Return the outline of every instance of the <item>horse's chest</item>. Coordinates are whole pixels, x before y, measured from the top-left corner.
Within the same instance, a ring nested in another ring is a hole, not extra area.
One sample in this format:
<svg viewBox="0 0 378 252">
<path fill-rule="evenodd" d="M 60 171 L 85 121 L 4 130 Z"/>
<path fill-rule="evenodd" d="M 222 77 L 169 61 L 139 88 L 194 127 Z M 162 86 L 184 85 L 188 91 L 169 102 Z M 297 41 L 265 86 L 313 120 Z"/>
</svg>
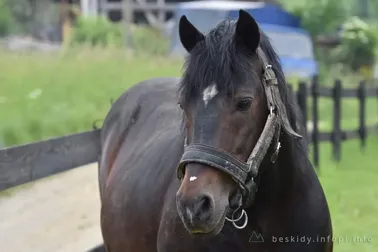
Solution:
<svg viewBox="0 0 378 252">
<path fill-rule="evenodd" d="M 248 241 L 240 241 L 230 240 L 226 239 L 217 241 L 212 241 L 198 240 L 194 239 L 190 241 L 185 239 L 180 239 L 182 240 L 177 240 L 166 243 L 165 246 L 158 246 L 158 252 L 211 252 L 248 252 L 252 251 L 257 252 L 273 252 L 268 244 L 260 243 L 252 243 Z"/>
<path fill-rule="evenodd" d="M 223 229 L 221 233 L 214 237 L 210 238 L 194 236 L 190 235 L 185 229 L 177 226 L 172 229 L 167 229 L 175 232 L 171 232 L 167 231 L 158 238 L 158 252 L 231 252 L 248 252 L 252 251 L 259 252 L 268 252 L 273 251 L 269 243 L 265 243 L 263 238 L 260 235 L 259 231 L 255 231 L 251 229 L 238 230 L 227 225 Z"/>
</svg>

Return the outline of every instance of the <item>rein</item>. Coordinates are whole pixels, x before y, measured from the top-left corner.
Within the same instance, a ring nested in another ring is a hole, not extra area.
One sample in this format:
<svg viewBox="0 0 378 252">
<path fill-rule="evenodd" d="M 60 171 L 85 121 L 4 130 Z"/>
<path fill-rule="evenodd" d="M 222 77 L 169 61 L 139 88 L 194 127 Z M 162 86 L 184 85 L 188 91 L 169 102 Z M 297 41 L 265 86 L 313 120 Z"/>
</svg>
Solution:
<svg viewBox="0 0 378 252">
<path fill-rule="evenodd" d="M 290 135 L 301 138 L 292 128 L 289 122 L 286 109 L 281 98 L 278 87 L 278 81 L 272 67 L 269 63 L 265 54 L 259 46 L 256 53 L 262 62 L 264 67 L 262 80 L 265 93 L 267 100 L 267 106 L 269 110 L 269 114 L 263 130 L 258 140 L 246 162 L 244 162 L 229 154 L 223 151 L 210 146 L 199 144 L 195 144 L 187 145 L 187 139 L 185 139 L 185 150 L 178 167 L 177 171 L 177 175 L 180 180 L 184 177 L 184 168 L 187 163 L 199 163 L 213 167 L 227 173 L 234 181 L 238 183 L 240 192 L 242 196 L 238 208 L 233 211 L 231 219 L 226 217 L 236 228 L 241 229 L 247 225 L 248 217 L 244 209 L 252 204 L 257 190 L 257 184 L 254 180 L 258 174 L 260 166 L 270 146 L 274 143 L 274 151 L 270 160 L 273 164 L 277 159 L 281 147 L 280 138 L 281 127 Z M 242 226 L 238 226 L 234 223 L 238 221 L 245 215 L 245 221 Z M 236 220 L 233 217 L 236 211 L 242 209 L 241 215 Z"/>
</svg>

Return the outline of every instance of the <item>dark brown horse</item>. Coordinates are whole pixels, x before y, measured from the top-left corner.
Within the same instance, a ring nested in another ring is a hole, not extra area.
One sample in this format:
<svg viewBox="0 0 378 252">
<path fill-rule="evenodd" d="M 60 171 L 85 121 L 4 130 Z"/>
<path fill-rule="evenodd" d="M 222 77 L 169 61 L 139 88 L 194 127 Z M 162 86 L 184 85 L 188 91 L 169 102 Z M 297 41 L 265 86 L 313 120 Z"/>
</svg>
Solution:
<svg viewBox="0 0 378 252">
<path fill-rule="evenodd" d="M 201 34 L 183 15 L 178 26 L 181 42 L 189 54 L 186 60 L 182 78 L 163 78 L 147 80 L 136 85 L 123 94 L 113 105 L 106 119 L 102 130 L 101 141 L 102 150 L 99 171 L 100 194 L 102 203 L 101 224 L 105 247 L 108 252 L 233 252 L 260 251 L 323 252 L 332 251 L 332 229 L 329 211 L 324 193 L 308 157 L 305 139 L 301 138 L 303 126 L 297 107 L 289 93 L 279 61 L 268 39 L 259 29 L 255 21 L 248 13 L 240 10 L 238 20 L 227 20 L 220 23 L 206 35 Z"/>
</svg>

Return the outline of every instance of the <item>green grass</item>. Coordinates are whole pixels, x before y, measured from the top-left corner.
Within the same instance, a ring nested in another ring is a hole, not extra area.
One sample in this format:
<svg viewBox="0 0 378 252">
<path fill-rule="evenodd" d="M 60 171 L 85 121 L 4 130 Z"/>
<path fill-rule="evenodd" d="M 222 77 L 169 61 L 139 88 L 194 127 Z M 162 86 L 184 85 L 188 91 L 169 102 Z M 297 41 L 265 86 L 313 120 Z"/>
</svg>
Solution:
<svg viewBox="0 0 378 252">
<path fill-rule="evenodd" d="M 354 251 L 363 252 L 373 252 L 378 251 L 378 179 L 378 136 L 373 136 L 369 138 L 365 151 L 361 153 L 359 141 L 355 140 L 348 141 L 342 145 L 342 159 L 340 163 L 333 162 L 331 158 L 331 146 L 328 144 L 321 144 L 321 155 L 319 176 L 325 191 L 330 208 L 333 225 L 334 236 L 339 242 L 335 242 L 335 251 L 350 252 Z"/>
<path fill-rule="evenodd" d="M 58 55 L 50 54 L 19 54 L 0 52 L 0 140 L 6 145 L 20 144 L 81 131 L 88 130 L 94 121 L 104 118 L 110 107 L 110 100 L 115 99 L 129 87 L 139 81 L 158 76 L 179 76 L 183 62 L 161 58 L 156 58 L 126 56 L 124 52 L 114 51 L 77 51 Z M 377 160 L 378 146 L 378 136 L 370 136 L 365 152 L 361 152 L 358 140 L 347 141 L 342 144 L 342 161 L 338 164 L 332 161 L 330 144 L 321 143 L 320 177 L 329 201 L 334 229 L 334 236 L 338 239 L 356 239 L 371 238 L 372 242 L 345 241 L 335 244 L 335 251 L 351 252 L 378 251 L 378 164 Z M 358 100 L 349 99 L 342 102 L 342 129 L 352 129 L 358 126 Z M 332 126 L 332 100 L 321 98 L 319 107 L 322 130 L 330 130 Z M 369 124 L 378 122 L 378 108 L 376 99 L 368 99 L 367 116 Z"/>
<path fill-rule="evenodd" d="M 358 129 L 359 125 L 359 100 L 352 98 L 343 98 L 341 104 L 341 128 L 345 130 L 349 130 Z M 320 120 L 319 127 L 321 131 L 331 131 L 333 127 L 333 102 L 332 98 L 320 98 L 318 102 L 319 116 Z M 369 98 L 366 102 L 366 114 L 365 121 L 367 125 L 373 125 L 378 123 L 378 98 Z M 312 120 L 311 115 L 312 117 L 312 107 L 310 104 L 311 98 L 309 102 L 308 113 L 308 120 Z"/>
<path fill-rule="evenodd" d="M 145 57 L 133 57 L 128 59 L 123 51 L 98 52 L 83 51 L 85 52 L 72 52 L 58 56 L 45 54 L 15 54 L 0 52 L 0 143 L 6 146 L 39 140 L 81 131 L 89 129 L 95 120 L 103 119 L 110 107 L 111 99 L 115 100 L 127 88 L 141 80 L 161 76 L 179 76 L 181 68 L 181 63 L 157 58 L 152 59 Z"/>
</svg>

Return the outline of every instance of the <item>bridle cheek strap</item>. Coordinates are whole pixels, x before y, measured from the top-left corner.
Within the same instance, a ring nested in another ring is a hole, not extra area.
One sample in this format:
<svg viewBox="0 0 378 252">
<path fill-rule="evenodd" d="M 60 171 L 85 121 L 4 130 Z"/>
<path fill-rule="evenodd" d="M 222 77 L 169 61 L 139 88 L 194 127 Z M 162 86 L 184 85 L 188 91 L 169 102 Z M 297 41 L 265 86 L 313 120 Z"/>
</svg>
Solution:
<svg viewBox="0 0 378 252">
<path fill-rule="evenodd" d="M 299 138 L 303 137 L 296 133 L 292 128 L 290 124 L 286 108 L 281 98 L 278 86 L 278 81 L 275 73 L 268 61 L 265 54 L 259 46 L 257 52 L 257 53 L 263 64 L 264 68 L 263 76 L 262 80 L 267 100 L 268 109 L 272 112 L 272 110 L 276 110 L 277 115 L 279 115 L 280 119 L 280 123 L 283 127 L 286 132 L 290 135 Z"/>
</svg>

